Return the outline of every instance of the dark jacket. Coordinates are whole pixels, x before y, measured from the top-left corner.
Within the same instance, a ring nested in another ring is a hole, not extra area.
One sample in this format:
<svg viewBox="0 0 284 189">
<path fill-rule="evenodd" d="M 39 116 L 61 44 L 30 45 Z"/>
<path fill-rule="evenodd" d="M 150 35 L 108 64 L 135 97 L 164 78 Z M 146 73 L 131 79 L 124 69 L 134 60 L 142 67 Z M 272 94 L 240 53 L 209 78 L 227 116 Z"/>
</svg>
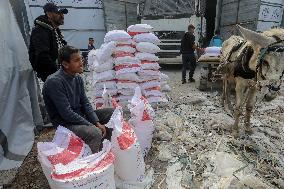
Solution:
<svg viewBox="0 0 284 189">
<path fill-rule="evenodd" d="M 181 54 L 194 54 L 194 51 L 193 46 L 195 43 L 195 36 L 192 34 L 188 32 L 186 32 L 183 37 L 181 41 L 181 51 L 180 49 Z"/>
<path fill-rule="evenodd" d="M 54 126 L 58 126 L 59 125 L 67 127 L 71 125 L 94 125 L 99 120 L 90 103 L 86 96 L 84 88 L 83 79 L 79 75 L 73 76 L 65 73 L 61 67 L 57 72 L 49 76 L 44 84 L 42 92 L 47 111 L 50 117 L 51 121 Z"/>
<path fill-rule="evenodd" d="M 58 54 L 58 49 L 67 44 L 62 35 L 59 28 L 53 28 L 46 15 L 43 15 L 36 18 L 34 22 L 35 26 L 32 31 L 30 40 L 29 53 L 29 59 L 31 63 L 33 68 L 37 73 L 38 77 L 45 81 L 48 76 L 58 70 L 57 60 Z"/>
</svg>

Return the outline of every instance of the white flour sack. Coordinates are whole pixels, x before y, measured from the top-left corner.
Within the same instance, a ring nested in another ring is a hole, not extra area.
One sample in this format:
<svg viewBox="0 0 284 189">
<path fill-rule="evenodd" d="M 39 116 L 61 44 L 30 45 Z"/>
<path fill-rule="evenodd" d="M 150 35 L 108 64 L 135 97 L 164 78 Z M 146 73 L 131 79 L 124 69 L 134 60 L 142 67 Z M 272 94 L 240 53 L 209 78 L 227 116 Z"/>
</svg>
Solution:
<svg viewBox="0 0 284 189">
<path fill-rule="evenodd" d="M 38 142 L 37 144 L 38 154 L 38 158 L 41 165 L 43 171 L 48 181 L 51 188 L 56 188 L 54 182 L 51 178 L 51 173 L 52 169 L 55 165 L 60 164 L 65 165 L 79 158 L 85 157 L 91 154 L 91 151 L 88 145 L 87 145 L 78 137 L 74 133 L 67 129 L 63 127 L 59 126 L 56 131 L 54 138 L 52 142 Z"/>
<path fill-rule="evenodd" d="M 160 82 L 157 80 L 152 80 L 154 81 L 143 82 L 145 83 L 140 83 L 140 86 L 142 90 L 144 90 L 155 87 L 160 87 Z"/>
<path fill-rule="evenodd" d="M 103 82 L 99 82 L 95 83 L 93 87 L 95 91 L 96 90 L 99 90 L 104 89 L 105 86 L 107 89 L 116 89 L 116 82 L 114 81 L 105 81 Z"/>
<path fill-rule="evenodd" d="M 114 31 L 110 31 L 105 35 L 104 40 L 105 43 L 113 41 L 129 41 L 131 38 L 131 36 L 126 32 L 122 30 L 112 30 Z"/>
<path fill-rule="evenodd" d="M 122 117 L 122 109 L 119 107 L 115 109 L 115 110 L 109 122 L 106 126 L 109 128 L 113 128 L 112 136 L 112 140 L 113 152 L 116 158 L 114 163 L 115 169 L 115 173 L 119 179 L 125 182 L 130 182 L 140 184 L 143 180 L 145 176 L 145 165 L 144 161 L 138 141 L 133 129 L 129 125 Z"/>
<path fill-rule="evenodd" d="M 131 100 L 131 104 L 128 106 L 130 110 L 131 114 L 131 118 L 129 122 L 133 127 L 139 141 L 141 149 L 143 156 L 147 156 L 146 155 L 149 151 L 151 147 L 154 129 L 154 125 L 152 120 L 155 115 L 153 108 L 151 106 L 146 99 L 142 96 L 141 91 L 139 87 L 135 89 L 135 93 L 132 99 Z"/>
<path fill-rule="evenodd" d="M 141 33 L 143 34 L 138 34 L 133 37 L 133 40 L 138 43 L 143 42 L 148 42 L 156 44 L 160 43 L 160 42 L 159 38 L 152 33 Z"/>
<path fill-rule="evenodd" d="M 140 64 L 140 60 L 134 57 L 126 56 L 122 57 L 119 57 L 114 59 L 114 63 L 117 67 L 119 65 L 132 64 Z"/>
<path fill-rule="evenodd" d="M 117 84 L 117 88 L 118 90 L 123 89 L 131 89 L 135 90 L 136 87 L 140 87 L 139 86 L 137 83 L 133 82 L 122 81 L 118 81 Z"/>
<path fill-rule="evenodd" d="M 88 53 L 88 66 L 91 70 L 96 59 L 97 62 L 96 51 L 98 51 L 94 49 L 92 50 Z"/>
<path fill-rule="evenodd" d="M 97 90 L 94 90 L 93 92 L 93 96 L 98 97 L 102 97 L 104 90 L 105 89 L 101 89 Z M 118 91 L 116 90 L 118 89 L 109 89 L 108 88 L 107 93 L 112 96 L 116 95 Z"/>
<path fill-rule="evenodd" d="M 153 27 L 147 24 L 134 24 L 136 25 L 131 25 L 127 28 L 127 32 L 131 32 L 146 33 L 151 32 L 153 29 Z"/>
<path fill-rule="evenodd" d="M 113 68 L 114 62 L 113 58 L 109 58 L 109 59 L 102 63 L 100 63 L 96 61 L 94 62 L 93 69 L 94 71 L 99 73 L 102 72 L 110 70 L 114 69 Z"/>
<path fill-rule="evenodd" d="M 114 42 L 111 42 L 107 43 L 102 44 L 102 45 L 98 50 L 97 48 L 96 55 L 96 56 L 99 62 L 102 63 L 108 60 L 111 56 L 115 50 L 116 46 L 116 43 Z"/>
<path fill-rule="evenodd" d="M 155 61 L 155 62 L 159 61 L 159 59 L 155 54 L 147 53 L 137 53 L 136 52 L 135 57 L 140 60 Z"/>
<path fill-rule="evenodd" d="M 157 62 L 152 62 L 154 63 L 143 63 L 141 64 L 141 68 L 145 70 L 159 70 L 161 68 Z"/>
<path fill-rule="evenodd" d="M 138 82 L 140 81 L 139 76 L 135 73 L 125 73 L 123 74 L 116 74 L 115 78 L 120 81 L 129 81 Z"/>
<path fill-rule="evenodd" d="M 115 158 L 113 153 L 111 151 L 111 143 L 107 139 L 103 143 L 103 148 L 100 152 L 84 157 L 77 159 L 66 165 L 60 164 L 55 165 L 51 176 L 54 182 L 57 189 L 74 189 L 78 188 L 83 189 L 115 189 L 114 172 L 114 167 L 113 163 Z"/>
<path fill-rule="evenodd" d="M 142 70 L 138 72 L 138 75 L 141 76 L 156 76 L 160 78 L 160 74 L 161 72 L 157 70 Z"/>
<path fill-rule="evenodd" d="M 124 46 L 118 46 L 116 47 L 114 52 L 124 52 L 135 53 L 136 51 L 136 49 L 132 47 L 127 45 L 122 45 Z"/>
<path fill-rule="evenodd" d="M 221 51 L 221 47 L 208 47 L 206 48 L 205 49 L 205 54 L 215 54 L 220 55 Z"/>
<path fill-rule="evenodd" d="M 133 72 L 135 73 L 141 70 L 141 69 L 139 64 L 127 64 L 125 65 L 118 65 L 114 67 L 115 71 L 116 71 L 116 75 L 127 73 L 133 73 Z"/>
<path fill-rule="evenodd" d="M 99 73 L 94 73 L 93 79 L 94 81 L 94 83 L 105 81 L 113 80 L 115 77 L 115 71 L 113 70 L 108 70 L 110 71 L 106 71 Z"/>
<path fill-rule="evenodd" d="M 160 48 L 156 45 L 152 43 L 148 42 L 139 42 L 141 43 L 137 43 L 136 47 L 137 51 L 147 53 L 158 53 L 160 50 Z"/>
</svg>

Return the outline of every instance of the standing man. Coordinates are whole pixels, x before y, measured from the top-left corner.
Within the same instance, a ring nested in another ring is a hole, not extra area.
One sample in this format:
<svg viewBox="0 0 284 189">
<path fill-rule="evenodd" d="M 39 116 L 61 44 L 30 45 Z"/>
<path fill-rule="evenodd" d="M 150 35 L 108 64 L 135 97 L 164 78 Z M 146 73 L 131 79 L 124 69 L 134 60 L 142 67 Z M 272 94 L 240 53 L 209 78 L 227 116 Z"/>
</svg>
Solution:
<svg viewBox="0 0 284 189">
<path fill-rule="evenodd" d="M 34 22 L 35 26 L 32 31 L 30 40 L 29 55 L 29 59 L 33 68 L 37 72 L 37 76 L 43 81 L 45 81 L 47 77 L 58 70 L 59 66 L 57 62 L 58 52 L 59 49 L 67 44 L 63 37 L 59 28 L 59 26 L 64 24 L 64 14 L 68 13 L 68 9 L 60 9 L 53 3 L 48 3 L 43 6 L 43 8 L 45 15 L 42 15 L 36 18 Z"/>
<path fill-rule="evenodd" d="M 186 83 L 186 70 L 189 64 L 189 77 L 188 81 L 191 82 L 195 82 L 195 80 L 193 77 L 196 66 L 196 60 L 194 52 L 196 50 L 203 52 L 204 51 L 203 49 L 196 46 L 195 44 L 195 40 L 194 31 L 195 27 L 194 26 L 190 24 L 188 27 L 188 32 L 185 33 L 181 41 L 181 46 L 182 62 L 183 66 L 182 67 L 182 84 Z"/>
<path fill-rule="evenodd" d="M 65 127 L 72 131 L 86 143 L 89 145 L 93 153 L 98 152 L 100 148 L 102 139 L 105 138 L 110 140 L 111 136 L 111 131 L 104 126 L 110 119 L 113 112 L 113 108 L 107 108 L 94 111 L 85 93 L 83 80 L 79 74 L 83 72 L 83 62 L 79 50 L 73 47 L 67 45 L 60 49 L 59 54 L 58 61 L 61 66 L 61 68 L 53 74 L 48 77 L 43 87 L 43 98 L 52 124 L 56 127 L 60 125 Z"/>
<path fill-rule="evenodd" d="M 92 51 L 91 50 L 95 49 L 94 43 L 94 39 L 93 38 L 89 38 L 88 49 L 88 51 Z"/>
</svg>

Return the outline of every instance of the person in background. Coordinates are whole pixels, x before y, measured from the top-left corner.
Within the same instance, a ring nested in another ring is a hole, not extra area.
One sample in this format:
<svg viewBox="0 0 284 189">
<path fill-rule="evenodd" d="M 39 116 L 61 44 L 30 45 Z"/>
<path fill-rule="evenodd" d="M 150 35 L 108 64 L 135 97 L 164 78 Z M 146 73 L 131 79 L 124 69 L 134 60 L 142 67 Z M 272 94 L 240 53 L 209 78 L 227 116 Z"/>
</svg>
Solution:
<svg viewBox="0 0 284 189">
<path fill-rule="evenodd" d="M 94 43 L 94 39 L 93 38 L 89 38 L 88 49 L 88 51 L 92 51 L 91 50 L 95 49 Z"/>
<path fill-rule="evenodd" d="M 216 29 L 215 34 L 212 38 L 210 42 L 209 47 L 215 46 L 216 47 L 221 47 L 222 45 L 222 40 L 220 36 L 220 32 L 221 31 L 217 30 Z"/>
<path fill-rule="evenodd" d="M 53 74 L 49 76 L 44 84 L 42 94 L 43 92 L 43 98 L 52 124 L 56 127 L 60 125 L 65 127 L 72 131 L 86 143 L 89 145 L 93 153 L 99 152 L 101 145 L 101 141 L 105 138 L 109 140 L 111 139 L 111 130 L 106 128 L 104 125 L 109 121 L 113 112 L 113 108 L 108 108 L 97 110 L 93 109 L 85 93 L 83 80 L 79 74 L 83 72 L 83 64 L 81 55 L 79 50 L 71 46 L 65 46 L 59 50 L 58 62 L 61 66 L 61 68 Z"/>
<path fill-rule="evenodd" d="M 35 26 L 32 31 L 30 39 L 29 54 L 29 59 L 32 66 L 38 77 L 43 81 L 45 81 L 47 77 L 55 72 L 59 69 L 59 65 L 57 64 L 58 50 L 67 44 L 59 28 L 59 26 L 64 24 L 64 14 L 68 13 L 68 9 L 60 9 L 53 3 L 46 3 L 43 8 L 45 14 L 40 16 L 36 18 L 34 22 Z"/>
<path fill-rule="evenodd" d="M 180 51 L 182 55 L 182 84 L 186 83 L 186 71 L 189 64 L 189 77 L 188 81 L 191 82 L 195 82 L 195 80 L 193 77 L 196 66 L 196 60 L 194 52 L 197 50 L 201 52 L 204 52 L 204 49 L 200 48 L 196 46 L 195 41 L 194 31 L 195 27 L 194 26 L 190 24 L 188 27 L 188 32 L 185 33 L 181 41 L 181 49 Z"/>
</svg>

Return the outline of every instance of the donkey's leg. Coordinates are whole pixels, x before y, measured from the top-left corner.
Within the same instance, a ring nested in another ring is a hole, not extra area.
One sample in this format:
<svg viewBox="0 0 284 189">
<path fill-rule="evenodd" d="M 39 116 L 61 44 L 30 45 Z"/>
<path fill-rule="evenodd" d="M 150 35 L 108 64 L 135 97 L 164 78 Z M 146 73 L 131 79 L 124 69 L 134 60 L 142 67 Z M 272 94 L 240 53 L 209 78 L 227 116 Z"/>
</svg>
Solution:
<svg viewBox="0 0 284 189">
<path fill-rule="evenodd" d="M 234 114 L 235 120 L 232 131 L 233 136 L 238 137 L 239 135 L 239 121 L 242 110 L 243 103 L 245 99 L 245 91 L 246 87 L 243 80 L 241 79 L 236 79 L 236 106 Z"/>
<path fill-rule="evenodd" d="M 254 106 L 256 102 L 256 94 L 257 90 L 256 87 L 253 87 L 249 88 L 247 100 L 246 104 L 246 108 L 245 123 L 245 132 L 248 134 L 252 134 L 252 130 L 250 126 L 250 120 L 252 111 Z"/>
</svg>

